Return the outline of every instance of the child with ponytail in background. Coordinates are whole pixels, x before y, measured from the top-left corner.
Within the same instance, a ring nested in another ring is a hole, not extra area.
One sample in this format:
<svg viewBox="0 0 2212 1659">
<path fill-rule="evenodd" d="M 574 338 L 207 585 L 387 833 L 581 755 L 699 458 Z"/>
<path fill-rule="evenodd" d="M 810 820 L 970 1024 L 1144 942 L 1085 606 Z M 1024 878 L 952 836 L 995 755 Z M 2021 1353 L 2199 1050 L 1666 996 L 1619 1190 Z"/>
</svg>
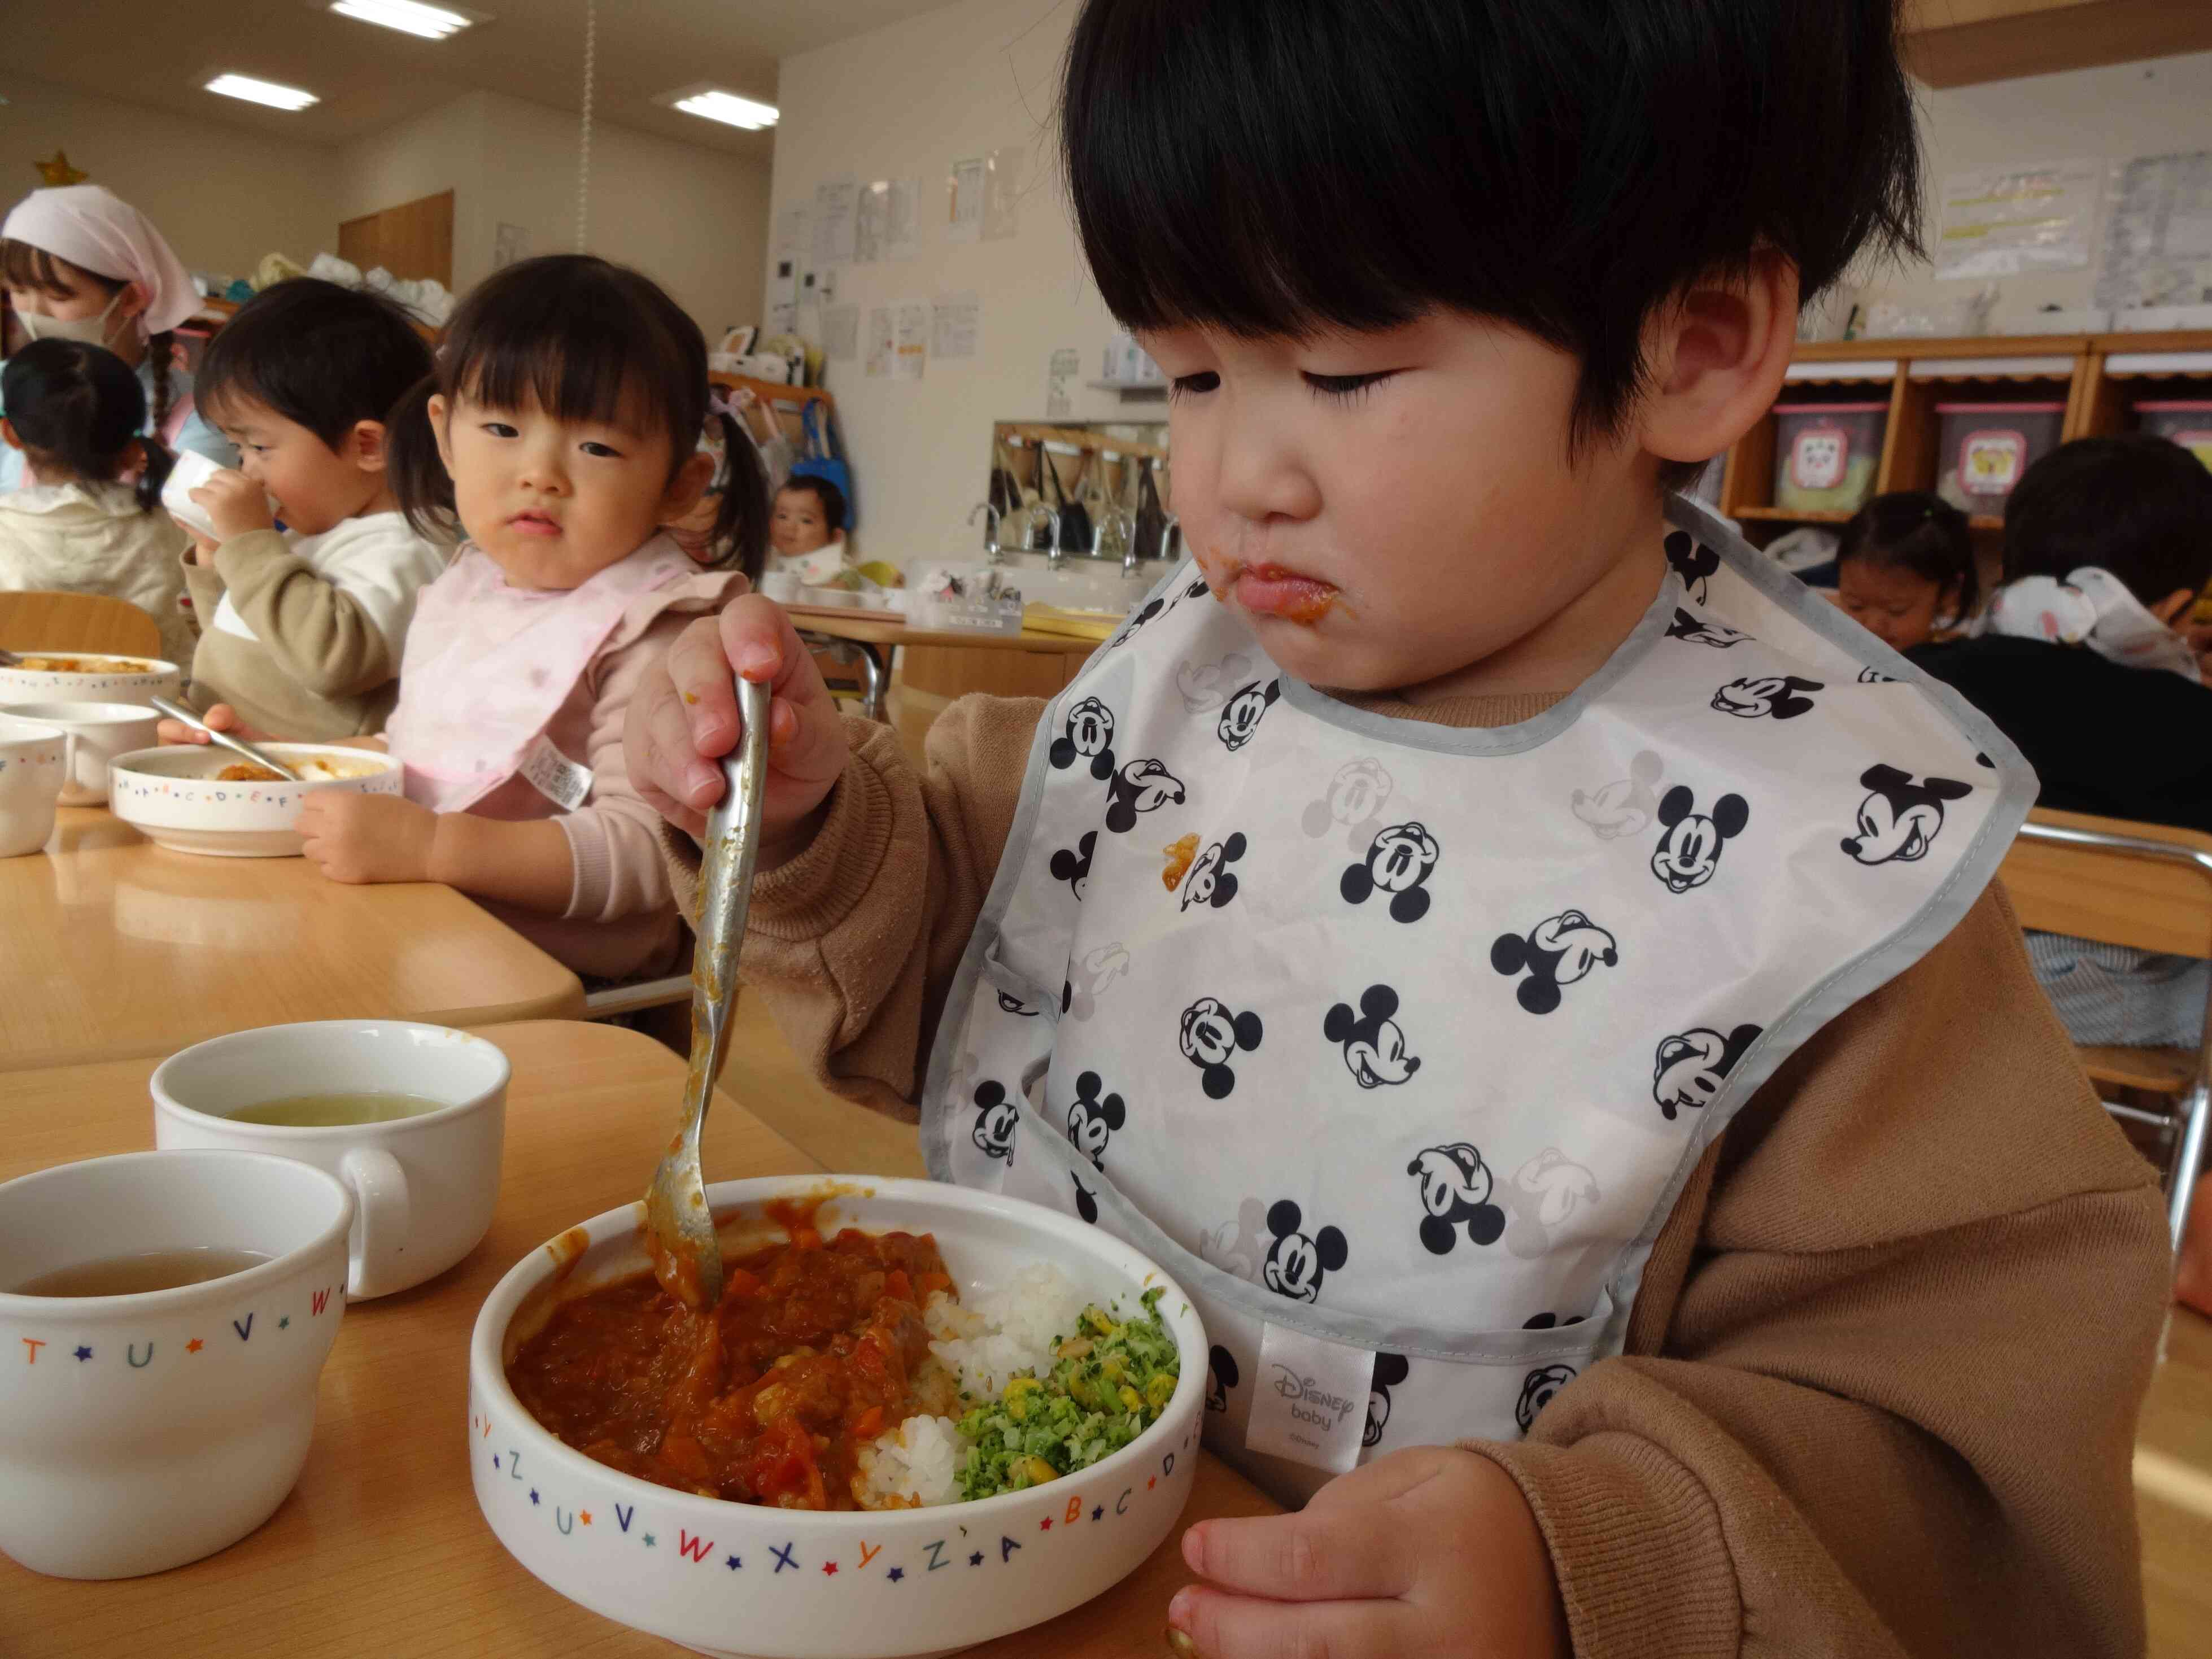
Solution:
<svg viewBox="0 0 2212 1659">
<path fill-rule="evenodd" d="M 189 665 L 197 635 L 183 603 L 182 556 L 191 539 L 159 505 L 173 458 L 156 440 L 142 436 L 146 402 L 138 377 L 115 355 L 100 347 L 64 339 L 40 339 L 19 350 L 0 374 L 0 442 L 26 475 L 23 488 L 0 493 L 0 590 L 94 592 L 125 599 L 151 615 L 161 628 L 164 659 Z"/>
</svg>

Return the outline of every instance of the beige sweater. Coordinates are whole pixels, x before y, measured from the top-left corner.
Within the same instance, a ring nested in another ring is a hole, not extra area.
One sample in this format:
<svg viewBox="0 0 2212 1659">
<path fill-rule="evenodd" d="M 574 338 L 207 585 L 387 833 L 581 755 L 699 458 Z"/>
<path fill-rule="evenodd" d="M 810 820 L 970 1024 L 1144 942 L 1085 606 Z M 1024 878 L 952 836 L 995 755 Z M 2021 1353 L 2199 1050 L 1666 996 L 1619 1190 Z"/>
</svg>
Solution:
<svg viewBox="0 0 2212 1659">
<path fill-rule="evenodd" d="M 414 532 L 396 510 L 345 521 L 320 536 L 290 539 L 274 529 L 252 532 L 222 543 L 212 569 L 186 561 L 183 570 L 204 631 L 191 665 L 192 702 L 201 710 L 222 702 L 231 705 L 247 726 L 285 738 L 320 741 L 380 732 L 397 698 L 396 681 L 416 592 L 441 574 L 447 553 Z"/>
<path fill-rule="evenodd" d="M 163 510 L 143 511 L 130 483 L 33 485 L 0 495 L 0 590 L 93 592 L 125 599 L 145 611 L 160 626 L 162 658 L 189 669 L 197 633 L 184 604 L 185 584 L 178 560 L 191 545 L 190 536 Z"/>
<path fill-rule="evenodd" d="M 1476 1445 L 1518 1481 L 1547 1540 L 1577 1655 L 1616 1656 L 2139 1656 L 2144 1644 L 2130 1453 L 2167 1295 L 2171 1267 L 2154 1176 L 2098 1108 L 2063 1035 L 2031 977 L 2010 907 L 1994 888 L 1926 958 L 1834 1020 L 1761 1088 L 1700 1163 L 1655 1244 L 1632 1315 L 1625 1354 L 1595 1364 L 1554 1398 L 1525 1443 Z M 1007 840 L 1041 702 L 967 697 L 939 718 L 918 769 L 888 727 L 848 720 L 854 751 L 813 847 L 757 886 L 743 967 L 794 1048 L 836 1091 L 910 1121 L 938 1013 Z M 1401 717 L 1480 726 L 1526 720 L 1555 698 L 1469 698 L 1419 708 L 1363 700 Z M 663 829 L 679 899 L 695 906 L 696 848 Z"/>
</svg>

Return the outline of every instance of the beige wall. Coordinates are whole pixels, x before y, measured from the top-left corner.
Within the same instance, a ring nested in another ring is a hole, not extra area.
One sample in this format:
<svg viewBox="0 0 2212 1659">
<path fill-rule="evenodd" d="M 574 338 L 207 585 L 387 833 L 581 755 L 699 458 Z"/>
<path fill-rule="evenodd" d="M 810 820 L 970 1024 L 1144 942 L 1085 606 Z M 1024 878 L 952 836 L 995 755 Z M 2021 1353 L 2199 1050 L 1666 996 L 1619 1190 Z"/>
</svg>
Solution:
<svg viewBox="0 0 2212 1659">
<path fill-rule="evenodd" d="M 775 161 L 774 211 L 809 203 L 817 183 L 843 173 L 867 179 L 920 176 L 925 180 L 921 248 L 914 262 L 840 267 L 836 302 L 869 307 L 946 291 L 976 290 L 983 306 L 976 357 L 930 362 L 921 383 L 865 378 L 861 362 L 834 363 L 828 374 L 852 458 L 868 556 L 895 560 L 980 546 L 963 520 L 985 490 L 991 422 L 1043 417 L 1048 359 L 1055 348 L 1079 349 L 1075 417 L 1111 420 L 1123 412 L 1112 394 L 1085 391 L 1114 326 L 1085 272 L 1052 164 L 1045 123 L 1054 100 L 1054 76 L 1075 8 L 1046 0 L 965 0 L 915 20 L 782 61 Z M 1008 240 L 954 245 L 945 239 L 945 173 L 953 161 L 1011 146 L 1027 147 L 1018 235 Z M 1137 417 L 1158 419 L 1159 405 L 1150 404 Z"/>
<path fill-rule="evenodd" d="M 229 276 L 249 276 L 264 253 L 277 249 L 304 261 L 322 247 L 334 245 L 338 216 L 334 210 L 338 153 L 325 147 L 274 140 L 261 131 L 100 98 L 12 74 L 0 86 L 9 101 L 0 106 L 0 158 L 4 158 L 9 202 L 38 180 L 28 163 L 64 148 L 72 164 L 149 215 L 189 268 Z"/>
<path fill-rule="evenodd" d="M 338 218 L 349 218 L 448 189 L 455 191 L 454 287 L 464 291 L 491 269 L 499 224 L 520 226 L 532 254 L 572 250 L 576 200 L 577 121 L 570 115 L 498 94 L 477 92 L 341 150 Z M 766 166 L 717 150 L 677 143 L 603 122 L 595 126 L 591 179 L 590 251 L 638 267 L 662 283 L 715 340 L 732 323 L 759 319 L 769 178 Z"/>
<path fill-rule="evenodd" d="M 2031 162 L 2096 157 L 2109 164 L 2140 155 L 2212 149 L 2212 52 L 1921 94 L 1930 196 L 1929 237 L 1940 231 L 1940 189 L 1944 173 L 2010 161 Z M 2069 308 L 2088 306 L 2096 273 L 2094 267 L 2077 272 L 2030 274 L 1999 278 L 1998 317 L 2031 313 L 2047 304 Z M 1923 268 L 1872 279 L 1881 296 L 1910 302 L 1950 300 L 1978 288 L 1983 279 L 1936 280 Z"/>
</svg>

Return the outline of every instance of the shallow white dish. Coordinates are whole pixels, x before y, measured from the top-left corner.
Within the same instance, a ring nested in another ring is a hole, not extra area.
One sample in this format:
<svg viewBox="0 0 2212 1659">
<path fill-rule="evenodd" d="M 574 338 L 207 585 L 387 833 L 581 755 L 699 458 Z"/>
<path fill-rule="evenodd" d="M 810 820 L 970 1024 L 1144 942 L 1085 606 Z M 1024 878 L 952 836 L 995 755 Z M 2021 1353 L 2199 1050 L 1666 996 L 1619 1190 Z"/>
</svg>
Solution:
<svg viewBox="0 0 2212 1659">
<path fill-rule="evenodd" d="M 794 603 L 817 607 L 863 609 L 862 596 L 859 591 L 831 586 L 801 586 L 799 598 Z"/>
<path fill-rule="evenodd" d="M 306 794 L 317 790 L 349 790 L 368 794 L 401 794 L 404 777 L 398 763 L 385 754 L 333 745 L 271 742 L 260 745 L 271 756 L 299 770 L 303 762 L 318 760 L 347 769 L 361 768 L 361 775 L 296 782 L 220 782 L 215 775 L 238 762 L 236 756 L 211 745 L 171 745 L 137 750 L 117 757 L 109 768 L 110 805 L 114 814 L 163 847 L 183 852 L 221 856 L 269 857 L 297 855 L 302 848 L 295 823 Z"/>
<path fill-rule="evenodd" d="M 1026 1202 L 931 1182 L 813 1176 L 731 1181 L 707 1189 L 729 1249 L 781 1237 L 754 1218 L 767 1200 L 836 1191 L 819 1213 L 824 1233 L 846 1225 L 933 1233 L 963 1294 L 1002 1284 L 1037 1260 L 1054 1261 L 1097 1301 L 1165 1285 L 1159 1308 L 1181 1350 L 1181 1380 L 1160 1420 L 1130 1445 L 1083 1473 L 1029 1491 L 966 1504 L 896 1511 L 811 1512 L 737 1504 L 679 1492 L 617 1472 L 560 1443 L 524 1410 L 506 1382 L 505 1361 L 550 1314 L 556 1297 L 647 1270 L 638 1241 L 641 1203 L 604 1212 L 535 1250 L 502 1279 L 480 1310 L 471 1342 L 468 1448 L 477 1503 L 500 1542 L 539 1579 L 594 1612 L 707 1654 L 763 1659 L 902 1659 L 954 1651 L 1054 1618 L 1109 1589 L 1144 1562 L 1177 1523 L 1194 1478 L 1206 1367 L 1206 1338 L 1185 1296 L 1150 1261 L 1103 1231 Z"/>
<path fill-rule="evenodd" d="M 173 699 L 179 695 L 183 676 L 179 665 L 163 660 L 107 653 L 24 649 L 15 654 L 33 659 L 88 660 L 131 665 L 128 671 L 89 672 L 0 667 L 0 704 L 65 702 L 139 704 L 150 707 L 151 697 L 157 695 Z"/>
</svg>

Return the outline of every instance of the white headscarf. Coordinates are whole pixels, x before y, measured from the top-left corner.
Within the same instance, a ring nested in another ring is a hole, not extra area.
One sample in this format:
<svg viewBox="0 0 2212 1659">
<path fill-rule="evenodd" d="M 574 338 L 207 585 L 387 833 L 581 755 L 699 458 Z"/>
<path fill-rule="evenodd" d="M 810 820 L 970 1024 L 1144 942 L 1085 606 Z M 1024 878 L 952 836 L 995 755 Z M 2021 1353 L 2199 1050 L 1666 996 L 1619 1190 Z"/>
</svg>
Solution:
<svg viewBox="0 0 2212 1659">
<path fill-rule="evenodd" d="M 2198 663 L 2188 643 L 2143 605 L 2118 578 L 2099 567 L 2082 567 L 2069 573 L 2063 582 L 2048 575 L 2023 578 L 2000 589 L 1991 601 L 1979 631 L 2067 644 L 2084 644 L 2101 656 L 2124 666 L 2172 672 L 2192 681 L 2200 681 Z"/>
<path fill-rule="evenodd" d="M 26 242 L 83 270 L 112 280 L 140 283 L 149 298 L 140 323 L 149 336 L 174 328 L 197 312 L 201 300 L 191 276 L 163 237 L 143 214 L 99 185 L 81 185 L 36 190 L 13 207 L 0 230 L 0 237 Z"/>
</svg>

